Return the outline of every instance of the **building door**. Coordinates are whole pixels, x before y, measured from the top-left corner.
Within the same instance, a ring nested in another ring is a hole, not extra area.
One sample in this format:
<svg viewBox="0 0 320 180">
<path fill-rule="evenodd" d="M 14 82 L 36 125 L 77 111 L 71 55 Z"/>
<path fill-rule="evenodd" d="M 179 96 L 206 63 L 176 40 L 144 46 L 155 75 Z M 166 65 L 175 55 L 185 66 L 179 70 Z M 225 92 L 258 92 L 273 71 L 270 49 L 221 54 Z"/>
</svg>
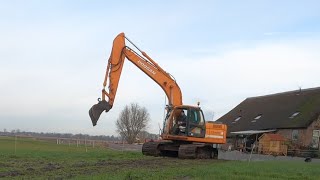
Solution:
<svg viewBox="0 0 320 180">
<path fill-rule="evenodd" d="M 319 149 L 319 144 L 320 130 L 313 130 L 313 135 L 311 144 L 312 146 L 312 148 Z"/>
</svg>

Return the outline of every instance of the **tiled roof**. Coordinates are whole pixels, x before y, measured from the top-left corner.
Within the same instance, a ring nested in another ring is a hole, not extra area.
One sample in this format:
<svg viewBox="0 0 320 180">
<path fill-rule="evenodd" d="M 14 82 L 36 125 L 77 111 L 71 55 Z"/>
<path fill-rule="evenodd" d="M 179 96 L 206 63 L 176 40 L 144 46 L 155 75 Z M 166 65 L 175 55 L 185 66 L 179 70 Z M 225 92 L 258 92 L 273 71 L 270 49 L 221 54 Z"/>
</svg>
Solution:
<svg viewBox="0 0 320 180">
<path fill-rule="evenodd" d="M 229 112 L 217 120 L 228 125 L 228 132 L 252 130 L 280 129 L 297 128 L 305 128 L 309 126 L 311 122 L 318 118 L 320 111 L 320 88 L 312 88 L 308 89 L 286 92 L 263 96 L 247 98 L 233 109 Z"/>
</svg>

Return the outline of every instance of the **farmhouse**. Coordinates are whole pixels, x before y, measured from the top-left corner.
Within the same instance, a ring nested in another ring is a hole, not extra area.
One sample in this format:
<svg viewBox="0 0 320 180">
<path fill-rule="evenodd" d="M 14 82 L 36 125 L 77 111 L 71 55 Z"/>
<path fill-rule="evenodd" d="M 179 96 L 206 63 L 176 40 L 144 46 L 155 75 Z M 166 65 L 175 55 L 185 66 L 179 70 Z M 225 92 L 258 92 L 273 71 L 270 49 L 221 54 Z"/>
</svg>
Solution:
<svg viewBox="0 0 320 180">
<path fill-rule="evenodd" d="M 281 135 L 289 141 L 297 144 L 302 147 L 315 149 L 319 149 L 320 123 L 320 87 L 316 88 L 306 89 L 261 96 L 248 98 L 246 99 L 229 112 L 217 120 L 228 125 L 228 137 L 232 137 L 243 132 L 250 134 L 250 132 L 260 132 L 260 135 L 266 132 L 270 132 Z"/>
</svg>

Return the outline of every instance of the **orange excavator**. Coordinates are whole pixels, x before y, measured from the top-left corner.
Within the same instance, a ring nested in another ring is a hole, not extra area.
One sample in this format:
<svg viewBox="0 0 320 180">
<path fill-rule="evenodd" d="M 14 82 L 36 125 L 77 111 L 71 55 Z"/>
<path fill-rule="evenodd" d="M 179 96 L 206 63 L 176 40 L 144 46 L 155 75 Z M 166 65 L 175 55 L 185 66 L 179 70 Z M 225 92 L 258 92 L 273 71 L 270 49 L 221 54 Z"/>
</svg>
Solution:
<svg viewBox="0 0 320 180">
<path fill-rule="evenodd" d="M 202 111 L 198 103 L 198 106 L 183 105 L 182 100 L 182 93 L 177 83 L 173 77 L 165 71 L 153 60 L 144 52 L 142 51 L 127 38 L 124 33 L 120 33 L 114 40 L 110 57 L 108 61 L 105 77 L 103 84 L 102 99 L 98 98 L 98 104 L 93 105 L 89 111 L 89 115 L 92 121 L 94 127 L 103 111 L 108 112 L 113 106 L 115 99 L 119 81 L 124 63 L 125 59 L 129 60 L 131 62 L 158 84 L 164 91 L 168 99 L 168 105 L 165 107 L 167 112 L 164 121 L 161 136 L 162 140 L 155 142 L 147 142 L 143 144 L 142 151 L 143 155 L 158 156 L 170 156 L 182 158 L 217 158 L 218 154 L 218 144 L 222 144 L 226 143 L 226 135 L 227 125 L 210 122 L 206 122 Z M 129 47 L 125 45 L 126 40 L 139 50 L 141 55 Z M 108 85 L 108 89 L 104 88 Z"/>
</svg>

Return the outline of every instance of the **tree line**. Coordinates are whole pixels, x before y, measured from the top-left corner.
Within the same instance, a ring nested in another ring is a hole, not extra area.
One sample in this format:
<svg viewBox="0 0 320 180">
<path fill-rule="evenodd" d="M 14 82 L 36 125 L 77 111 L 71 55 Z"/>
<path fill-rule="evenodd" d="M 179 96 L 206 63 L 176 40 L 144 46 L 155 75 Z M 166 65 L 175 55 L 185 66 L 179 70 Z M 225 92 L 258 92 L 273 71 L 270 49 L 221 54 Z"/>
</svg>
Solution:
<svg viewBox="0 0 320 180">
<path fill-rule="evenodd" d="M 99 135 L 95 135 L 95 136 L 87 134 L 57 133 L 32 132 L 22 131 L 19 129 L 9 131 L 5 129 L 2 131 L 0 131 L 0 135 L 9 136 L 16 136 L 16 135 L 20 136 L 43 137 L 68 138 L 79 139 L 101 140 L 108 141 L 125 141 L 130 144 L 137 142 L 143 142 L 147 140 L 155 140 L 159 138 L 159 134 L 152 134 L 147 132 L 148 124 L 150 120 L 150 116 L 147 109 L 138 105 L 137 103 L 131 103 L 130 105 L 126 105 L 120 113 L 118 118 L 115 124 L 117 128 L 118 136 L 110 135 L 112 136 Z"/>
<path fill-rule="evenodd" d="M 80 134 L 64 133 L 46 132 L 39 132 L 21 131 L 20 129 L 16 129 L 9 131 L 5 129 L 2 130 L 4 131 L 0 131 L 0 135 L 5 136 L 21 136 L 40 137 L 45 137 L 60 138 L 64 138 L 83 139 L 99 140 L 110 141 L 120 141 L 121 139 L 121 137 L 112 135 L 111 136 L 107 135 L 94 135 L 84 134 L 78 133 Z"/>
</svg>

